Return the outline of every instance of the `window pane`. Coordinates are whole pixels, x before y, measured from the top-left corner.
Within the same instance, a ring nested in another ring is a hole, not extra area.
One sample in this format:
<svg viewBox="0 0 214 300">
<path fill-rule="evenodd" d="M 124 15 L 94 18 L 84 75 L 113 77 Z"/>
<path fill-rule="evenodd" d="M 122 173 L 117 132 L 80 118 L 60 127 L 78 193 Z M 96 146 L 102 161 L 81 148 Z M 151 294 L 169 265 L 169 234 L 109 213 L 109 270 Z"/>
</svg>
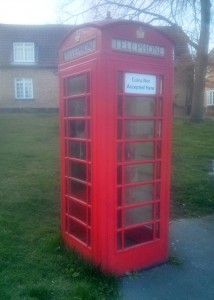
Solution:
<svg viewBox="0 0 214 300">
<path fill-rule="evenodd" d="M 69 199 L 68 212 L 70 215 L 84 222 L 86 222 L 87 217 L 86 213 L 87 209 L 85 205 L 77 202 L 77 201 Z"/>
<path fill-rule="evenodd" d="M 86 227 L 78 223 L 73 220 L 70 220 L 69 223 L 69 233 L 83 242 L 86 243 L 87 234 L 86 231 Z"/>
<path fill-rule="evenodd" d="M 149 205 L 146 205 L 139 207 L 125 209 L 124 214 L 124 220 L 125 226 L 128 226 L 141 223 L 144 222 L 152 221 L 153 219 L 153 205 L 151 204 L 147 204 Z"/>
<path fill-rule="evenodd" d="M 86 200 L 86 185 L 82 183 L 74 181 L 75 180 L 71 180 L 70 183 L 70 195 L 76 198 L 85 202 Z"/>
<path fill-rule="evenodd" d="M 19 79 L 15 79 L 15 97 L 18 99 L 33 99 L 33 84 L 32 79 L 26 78 L 17 78 Z"/>
<path fill-rule="evenodd" d="M 73 95 L 82 94 L 86 92 L 86 74 L 78 76 L 77 77 L 73 77 L 68 79 L 68 95 Z"/>
<path fill-rule="evenodd" d="M 70 161 L 69 167 L 70 167 L 69 171 L 69 175 L 70 177 L 85 181 L 86 181 L 86 164 L 81 163 L 73 161 Z"/>
<path fill-rule="evenodd" d="M 155 114 L 155 98 L 150 98 L 135 96 L 126 96 L 124 100 L 124 112 L 125 116 L 154 116 Z"/>
<path fill-rule="evenodd" d="M 123 72 L 118 72 L 118 91 L 119 93 L 123 93 L 124 89 L 123 74 Z"/>
<path fill-rule="evenodd" d="M 125 143 L 124 149 L 125 151 L 125 161 L 140 160 L 150 160 L 154 159 L 154 143 L 152 142 L 138 142 L 134 143 Z"/>
<path fill-rule="evenodd" d="M 137 138 L 153 138 L 154 136 L 154 121 L 150 120 L 129 120 L 125 121 L 125 138 L 132 138 L 130 139 Z"/>
<path fill-rule="evenodd" d="M 86 136 L 86 124 L 85 120 L 71 120 L 70 122 L 69 120 L 69 125 L 70 129 L 69 134 L 70 137 L 83 138 L 87 137 Z"/>
<path fill-rule="evenodd" d="M 124 235 L 124 245 L 125 247 L 129 247 L 137 245 L 143 243 L 153 240 L 153 224 L 149 224 L 149 225 L 142 226 L 132 229 L 125 230 Z"/>
<path fill-rule="evenodd" d="M 154 192 L 154 188 L 153 184 L 146 184 L 144 185 L 128 187 L 125 187 L 124 190 L 124 203 L 127 204 L 133 204 L 145 201 L 152 201 L 153 199 Z"/>
<path fill-rule="evenodd" d="M 146 181 L 153 180 L 153 164 L 137 164 L 139 165 L 134 165 L 124 166 L 124 182 L 126 183 L 130 183 Z"/>
<path fill-rule="evenodd" d="M 71 116 L 85 116 L 86 114 L 86 105 L 85 98 L 83 97 L 81 98 L 73 99 L 68 101 L 68 105 L 66 114 L 68 117 Z"/>
<path fill-rule="evenodd" d="M 86 142 L 74 141 L 68 141 L 68 156 L 79 159 L 81 159 L 85 160 L 86 158 Z"/>
<path fill-rule="evenodd" d="M 35 56 L 34 43 L 14 43 L 13 46 L 14 58 L 14 62 L 21 63 L 30 63 L 35 62 Z"/>
</svg>

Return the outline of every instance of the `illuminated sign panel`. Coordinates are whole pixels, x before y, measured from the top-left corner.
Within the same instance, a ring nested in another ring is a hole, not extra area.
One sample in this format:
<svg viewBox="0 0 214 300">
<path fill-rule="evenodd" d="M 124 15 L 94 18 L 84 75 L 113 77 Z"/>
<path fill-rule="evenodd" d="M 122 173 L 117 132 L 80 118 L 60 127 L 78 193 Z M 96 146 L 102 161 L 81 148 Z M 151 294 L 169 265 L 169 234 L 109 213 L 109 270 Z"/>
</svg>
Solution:
<svg viewBox="0 0 214 300">
<path fill-rule="evenodd" d="M 91 53 L 95 52 L 96 48 L 96 44 L 95 39 L 92 39 L 74 47 L 67 49 L 69 50 L 64 51 L 64 61 L 69 61 L 74 59 L 77 58 L 81 57 L 90 53 Z"/>
<path fill-rule="evenodd" d="M 128 40 L 112 38 L 112 49 L 115 50 L 133 53 L 138 54 L 150 55 L 154 56 L 163 57 L 165 56 L 165 48 L 157 45 L 153 45 L 140 42 L 136 42 Z"/>
</svg>

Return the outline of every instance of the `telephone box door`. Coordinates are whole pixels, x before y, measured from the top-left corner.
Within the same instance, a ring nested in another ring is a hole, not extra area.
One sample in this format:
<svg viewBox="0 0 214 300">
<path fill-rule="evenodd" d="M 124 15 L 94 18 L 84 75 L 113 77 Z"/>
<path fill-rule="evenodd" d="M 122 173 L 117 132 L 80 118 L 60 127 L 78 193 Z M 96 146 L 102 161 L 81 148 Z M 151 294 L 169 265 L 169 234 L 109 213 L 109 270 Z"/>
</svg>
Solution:
<svg viewBox="0 0 214 300">
<path fill-rule="evenodd" d="M 170 125 L 171 111 L 170 107 L 171 93 L 166 87 L 170 82 L 170 70 L 166 68 L 160 68 L 144 64 L 140 65 L 128 64 L 128 63 L 116 65 L 112 63 L 115 67 L 111 68 L 109 80 L 116 93 L 116 114 L 116 183 L 115 200 L 116 210 L 114 228 L 111 232 L 116 232 L 114 239 L 115 261 L 121 271 L 122 272 L 129 268 L 129 262 L 132 267 L 137 266 L 147 266 L 167 258 L 168 236 L 169 174 L 169 155 L 170 151 L 169 146 L 170 126 L 167 126 L 168 121 Z M 115 77 L 111 76 L 115 73 Z"/>
</svg>

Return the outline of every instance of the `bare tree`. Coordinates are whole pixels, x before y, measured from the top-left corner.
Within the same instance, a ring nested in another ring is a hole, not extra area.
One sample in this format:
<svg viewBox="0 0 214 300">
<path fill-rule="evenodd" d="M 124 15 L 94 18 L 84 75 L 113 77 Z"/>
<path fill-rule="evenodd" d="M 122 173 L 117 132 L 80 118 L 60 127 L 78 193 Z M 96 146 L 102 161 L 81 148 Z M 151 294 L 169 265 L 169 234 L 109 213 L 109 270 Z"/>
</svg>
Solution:
<svg viewBox="0 0 214 300">
<path fill-rule="evenodd" d="M 80 16 L 81 15 L 87 18 L 83 20 L 98 19 L 102 19 L 106 17 L 107 12 L 111 12 L 112 17 L 135 20 L 142 20 L 143 22 L 158 25 L 176 25 L 181 27 L 186 34 L 188 43 L 192 48 L 195 55 L 195 63 L 194 84 L 192 101 L 191 116 L 191 121 L 199 122 L 203 120 L 204 104 L 205 77 L 208 63 L 208 51 L 210 31 L 211 15 L 211 4 L 214 0 L 88 0 L 87 4 L 83 0 L 83 5 L 78 12 L 72 12 L 75 0 L 64 0 L 62 7 L 64 12 L 66 12 L 68 19 Z"/>
</svg>

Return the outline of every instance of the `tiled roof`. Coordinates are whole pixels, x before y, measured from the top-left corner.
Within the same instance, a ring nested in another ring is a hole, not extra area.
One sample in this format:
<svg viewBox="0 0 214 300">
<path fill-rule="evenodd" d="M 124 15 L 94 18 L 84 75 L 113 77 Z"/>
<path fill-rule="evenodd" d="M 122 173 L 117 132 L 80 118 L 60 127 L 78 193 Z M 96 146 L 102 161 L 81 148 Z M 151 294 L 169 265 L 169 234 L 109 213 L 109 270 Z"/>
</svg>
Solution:
<svg viewBox="0 0 214 300">
<path fill-rule="evenodd" d="M 58 49 L 59 45 L 62 40 L 66 35 L 73 27 L 72 25 L 63 25 L 59 24 L 49 25 L 16 25 L 0 24 L 0 66 L 7 66 L 11 64 L 12 59 L 13 43 L 16 42 L 34 42 L 36 47 L 38 50 L 38 61 L 37 66 L 42 67 L 56 67 L 58 59 Z"/>
<path fill-rule="evenodd" d="M 38 57 L 36 66 L 41 67 L 56 67 L 58 63 L 58 49 L 61 42 L 68 33 L 70 31 L 76 27 L 73 25 L 54 24 L 52 25 L 14 25 L 0 24 L 0 67 L 6 66 L 10 66 L 12 61 L 12 57 L 13 45 L 14 42 L 34 42 L 37 50 L 38 50 Z M 175 56 L 180 56 L 180 55 L 189 53 L 188 46 L 184 32 L 178 27 L 168 26 L 158 26 L 157 28 L 167 36 L 174 42 L 175 46 Z"/>
</svg>

